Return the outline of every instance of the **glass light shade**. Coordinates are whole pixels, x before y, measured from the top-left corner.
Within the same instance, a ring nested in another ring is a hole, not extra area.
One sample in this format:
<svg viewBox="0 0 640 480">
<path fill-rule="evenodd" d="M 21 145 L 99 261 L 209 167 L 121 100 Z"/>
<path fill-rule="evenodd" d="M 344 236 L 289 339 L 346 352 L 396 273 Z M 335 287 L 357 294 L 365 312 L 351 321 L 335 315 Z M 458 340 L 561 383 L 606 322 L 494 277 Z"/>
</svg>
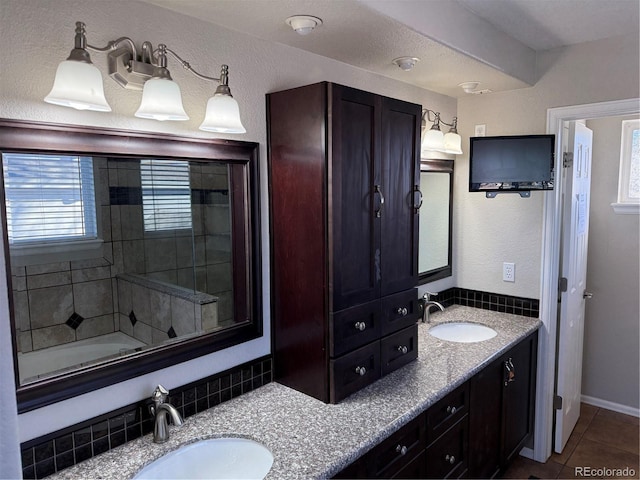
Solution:
<svg viewBox="0 0 640 480">
<path fill-rule="evenodd" d="M 136 117 L 152 119 L 162 121 L 170 120 L 173 121 L 184 121 L 190 119 L 183 108 L 180 88 L 174 81 L 163 78 L 150 78 L 144 85 L 141 103 L 135 114 Z"/>
<path fill-rule="evenodd" d="M 425 132 L 424 137 L 422 143 L 422 150 L 440 151 L 444 151 L 444 135 L 441 130 L 430 129 Z"/>
<path fill-rule="evenodd" d="M 247 132 L 241 122 L 238 103 L 234 98 L 229 95 L 220 94 L 216 94 L 208 100 L 206 111 L 205 118 L 199 129 L 205 131 L 223 133 L 243 133 Z"/>
<path fill-rule="evenodd" d="M 43 99 L 48 103 L 83 110 L 110 112 L 111 108 L 107 102 L 104 94 L 102 76 L 100 70 L 92 64 L 73 60 L 65 60 L 58 65 L 52 91 Z"/>
<path fill-rule="evenodd" d="M 446 153 L 453 154 L 462 154 L 461 145 L 461 139 L 460 135 L 454 132 L 449 132 L 444 135 L 444 149 Z"/>
</svg>

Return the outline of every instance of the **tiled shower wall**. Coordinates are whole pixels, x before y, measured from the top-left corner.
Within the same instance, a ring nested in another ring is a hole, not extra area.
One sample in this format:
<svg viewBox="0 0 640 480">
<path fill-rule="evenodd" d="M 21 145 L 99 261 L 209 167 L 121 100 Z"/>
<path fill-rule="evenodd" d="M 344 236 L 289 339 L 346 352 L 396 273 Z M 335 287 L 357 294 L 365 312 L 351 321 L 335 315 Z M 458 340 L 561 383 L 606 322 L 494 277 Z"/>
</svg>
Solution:
<svg viewBox="0 0 640 480">
<path fill-rule="evenodd" d="M 99 219 L 102 244 L 102 257 L 90 260 L 66 261 L 12 268 L 13 298 L 19 351 L 27 352 L 121 330 L 132 335 L 134 325 L 121 323 L 116 275 L 121 274 L 136 274 L 208 293 L 217 297 L 217 324 L 231 323 L 233 316 L 232 299 L 231 250 L 227 170 L 225 165 L 194 163 L 189 167 L 192 192 L 193 237 L 191 231 L 145 232 L 143 222 L 140 165 L 138 160 L 96 158 L 93 163 L 96 182 L 96 213 Z M 135 336 L 144 341 L 152 338 L 145 333 Z M 172 338 L 171 331 L 167 330 L 165 339 Z"/>
</svg>

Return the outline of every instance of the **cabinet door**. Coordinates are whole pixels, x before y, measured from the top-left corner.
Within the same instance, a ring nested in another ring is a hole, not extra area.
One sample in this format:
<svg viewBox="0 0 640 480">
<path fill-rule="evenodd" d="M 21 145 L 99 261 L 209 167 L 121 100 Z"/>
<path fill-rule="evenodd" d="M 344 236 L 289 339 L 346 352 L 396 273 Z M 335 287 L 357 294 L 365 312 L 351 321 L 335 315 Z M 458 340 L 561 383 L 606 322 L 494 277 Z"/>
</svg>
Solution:
<svg viewBox="0 0 640 480">
<path fill-rule="evenodd" d="M 503 420 L 503 465 L 509 462 L 521 449 L 533 434 L 534 420 L 535 385 L 537 350 L 537 332 L 523 341 L 507 353 L 503 359 L 503 392 L 504 397 Z"/>
<path fill-rule="evenodd" d="M 381 259 L 379 230 L 381 221 L 377 216 L 383 206 L 382 201 L 380 161 L 380 96 L 337 85 L 330 85 L 332 102 L 329 118 L 332 122 L 331 136 L 332 158 L 328 175 L 331 191 L 329 195 L 331 217 L 329 221 L 332 257 L 329 266 L 333 292 L 331 310 L 336 311 L 373 300 L 380 297 Z"/>
<path fill-rule="evenodd" d="M 472 378 L 469 383 L 470 388 L 469 439 L 469 478 L 493 478 L 498 472 L 500 465 L 500 451 L 502 416 L 502 360 L 498 359 L 483 369 Z"/>
<path fill-rule="evenodd" d="M 417 260 L 418 220 L 416 192 L 419 181 L 419 166 L 421 106 L 387 98 L 383 98 L 382 114 L 382 193 L 385 199 L 381 214 L 381 260 L 382 280 L 381 291 L 383 296 L 414 287 L 417 283 Z"/>
<path fill-rule="evenodd" d="M 468 454 L 473 455 L 474 452 L 468 450 L 468 431 L 467 418 L 465 417 L 453 426 L 426 450 L 427 469 L 426 478 L 442 479 L 451 478 L 458 478 L 466 471 L 468 462 L 467 457 Z"/>
</svg>

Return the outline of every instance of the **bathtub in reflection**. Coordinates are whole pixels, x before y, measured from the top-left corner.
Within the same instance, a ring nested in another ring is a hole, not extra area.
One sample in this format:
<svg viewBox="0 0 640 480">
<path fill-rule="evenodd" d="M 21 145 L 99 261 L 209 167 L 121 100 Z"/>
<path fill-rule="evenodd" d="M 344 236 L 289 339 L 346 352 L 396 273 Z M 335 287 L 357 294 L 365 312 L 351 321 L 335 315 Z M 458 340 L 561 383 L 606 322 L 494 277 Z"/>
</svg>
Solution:
<svg viewBox="0 0 640 480">
<path fill-rule="evenodd" d="M 121 332 L 115 332 L 104 335 L 64 344 L 35 351 L 17 354 L 21 384 L 28 383 L 50 377 L 81 366 L 86 366 L 133 352 L 142 347 L 146 346 L 146 344 Z"/>
</svg>

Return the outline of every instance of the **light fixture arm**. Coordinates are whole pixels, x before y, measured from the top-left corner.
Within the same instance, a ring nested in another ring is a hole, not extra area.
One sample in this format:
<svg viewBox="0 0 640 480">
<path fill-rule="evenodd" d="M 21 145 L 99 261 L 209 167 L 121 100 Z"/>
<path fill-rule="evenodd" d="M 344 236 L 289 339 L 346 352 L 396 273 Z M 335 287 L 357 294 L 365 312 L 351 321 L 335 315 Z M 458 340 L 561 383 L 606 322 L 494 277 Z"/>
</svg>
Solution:
<svg viewBox="0 0 640 480">
<path fill-rule="evenodd" d="M 221 83 L 222 78 L 211 77 L 201 74 L 191 67 L 190 63 L 181 58 L 179 55 L 172 50 L 166 47 L 166 52 L 170 53 L 182 66 L 186 70 L 193 74 L 195 76 L 201 79 L 208 81 L 212 81 Z M 228 69 L 227 65 L 223 65 L 223 70 L 225 66 Z"/>
<path fill-rule="evenodd" d="M 429 109 L 423 109 L 422 114 L 422 121 L 423 127 L 426 126 L 426 121 L 434 122 L 434 126 L 439 126 L 440 122 L 441 123 L 454 129 L 457 128 L 457 117 L 453 117 L 452 123 L 448 123 L 442 120 L 440 113 Z"/>
</svg>

